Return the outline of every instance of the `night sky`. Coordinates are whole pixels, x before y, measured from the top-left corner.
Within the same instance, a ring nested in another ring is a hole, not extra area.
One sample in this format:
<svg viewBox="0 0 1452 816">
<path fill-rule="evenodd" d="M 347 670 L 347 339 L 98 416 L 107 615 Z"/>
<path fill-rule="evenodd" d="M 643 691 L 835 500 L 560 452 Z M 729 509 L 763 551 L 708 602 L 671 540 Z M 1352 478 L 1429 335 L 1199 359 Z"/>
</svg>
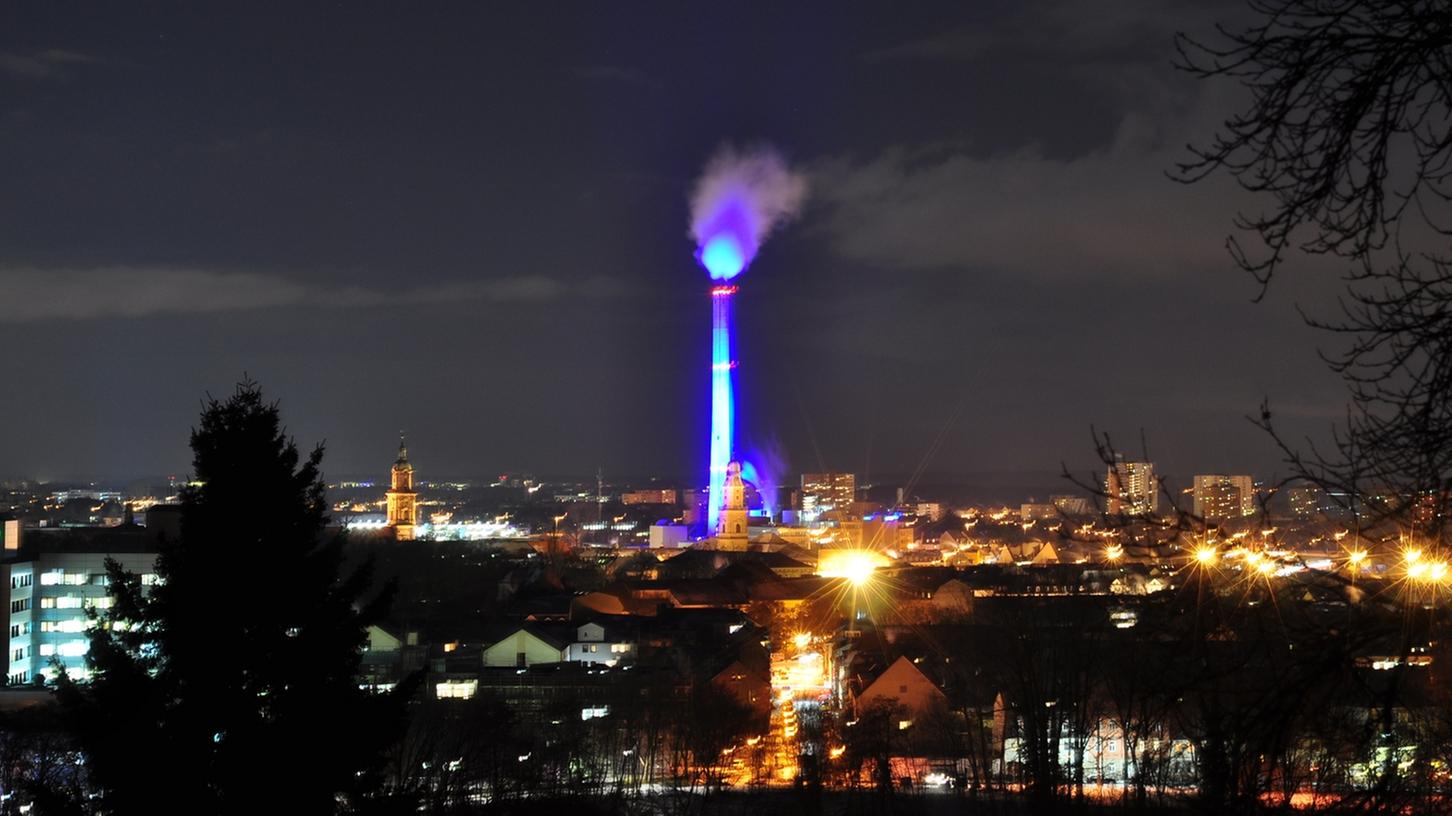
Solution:
<svg viewBox="0 0 1452 816">
<path fill-rule="evenodd" d="M 850 3 L 8 4 L 0 12 L 0 341 L 7 353 L 0 477 L 123 477 L 186 472 L 188 432 L 206 392 L 224 396 L 245 371 L 277 399 L 299 442 L 328 441 L 328 474 L 384 474 L 403 428 L 421 479 L 507 473 L 701 474 L 706 450 L 709 281 L 693 261 L 686 203 L 695 177 L 720 144 L 772 144 L 810 177 L 803 213 L 774 234 L 740 282 L 737 322 L 744 437 L 779 451 L 787 471 L 843 469 L 874 475 L 928 473 L 1044 471 L 1093 462 L 1090 423 L 1137 445 L 1142 428 L 1162 472 L 1280 472 L 1273 446 L 1244 419 L 1267 395 L 1294 430 L 1320 434 L 1342 411 L 1343 391 L 1314 355 L 1324 339 L 1299 323 L 1294 304 L 1323 309 L 1335 290 L 1334 269 L 1294 268 L 1258 306 L 1254 281 L 1233 268 L 1222 246 L 1237 207 L 1254 206 L 1222 180 L 1185 188 L 1163 174 L 1243 99 L 1232 86 L 1200 83 L 1172 69 L 1173 33 L 1234 19 L 1239 3 Z"/>
</svg>

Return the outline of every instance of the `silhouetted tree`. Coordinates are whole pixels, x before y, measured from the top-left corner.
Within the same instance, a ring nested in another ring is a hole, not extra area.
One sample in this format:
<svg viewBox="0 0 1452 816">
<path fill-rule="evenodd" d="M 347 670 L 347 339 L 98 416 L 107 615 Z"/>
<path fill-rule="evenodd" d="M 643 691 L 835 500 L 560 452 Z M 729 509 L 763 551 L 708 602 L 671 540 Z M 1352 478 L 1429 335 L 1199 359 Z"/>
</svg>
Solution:
<svg viewBox="0 0 1452 816">
<path fill-rule="evenodd" d="M 1324 359 L 1348 384 L 1352 404 L 1331 448 L 1300 448 L 1275 435 L 1294 471 L 1377 515 L 1407 518 L 1409 509 L 1419 506 L 1420 533 L 1441 539 L 1452 480 L 1452 206 L 1452 18 L 1442 0 L 1250 0 L 1253 22 L 1242 30 L 1220 29 L 1218 37 L 1203 41 L 1179 36 L 1180 67 L 1202 77 L 1234 79 L 1251 93 L 1249 107 L 1228 119 L 1213 140 L 1178 167 L 1178 178 L 1192 182 L 1219 171 L 1228 172 L 1266 208 L 1237 219 L 1238 228 L 1255 236 L 1262 248 L 1245 250 L 1235 237 L 1228 241 L 1234 260 L 1259 281 L 1262 297 L 1286 257 L 1297 252 L 1339 258 L 1347 265 L 1339 319 L 1306 318 L 1311 325 L 1349 341 Z M 1261 425 L 1276 435 L 1268 407 L 1261 408 Z"/>
<path fill-rule="evenodd" d="M 108 813 L 328 813 L 364 808 L 381 766 L 382 751 L 402 725 L 399 699 L 362 692 L 356 680 L 367 624 L 379 617 L 387 592 L 369 599 L 371 578 L 367 568 L 340 575 L 340 539 L 327 535 L 320 446 L 303 460 L 282 427 L 277 406 L 264 401 L 260 387 L 246 380 L 226 402 L 209 398 L 191 435 L 195 482 L 184 492 L 180 539 L 164 543 L 155 568 L 160 582 L 149 588 L 113 563 L 109 567 L 114 604 L 92 631 L 89 685 L 61 680 L 62 699 L 71 714 L 92 778 Z"/>
<path fill-rule="evenodd" d="M 885 796 L 893 792 L 894 783 L 891 759 L 902 743 L 900 723 L 909 716 L 908 709 L 895 698 L 877 698 L 859 709 L 849 727 L 843 730 L 847 764 L 852 771 L 852 780 L 855 785 L 866 766 L 875 791 Z"/>
</svg>

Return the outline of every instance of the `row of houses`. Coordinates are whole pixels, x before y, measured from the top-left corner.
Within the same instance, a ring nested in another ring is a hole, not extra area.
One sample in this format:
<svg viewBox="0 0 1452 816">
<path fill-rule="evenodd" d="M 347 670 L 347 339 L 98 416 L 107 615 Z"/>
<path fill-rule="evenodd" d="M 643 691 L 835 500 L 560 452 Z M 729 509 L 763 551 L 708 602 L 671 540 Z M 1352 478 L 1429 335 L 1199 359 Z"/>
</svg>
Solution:
<svg viewBox="0 0 1452 816">
<path fill-rule="evenodd" d="M 384 689 L 421 670 L 428 677 L 425 692 L 437 698 L 466 700 L 485 693 L 532 711 L 539 692 L 529 686 L 564 686 L 583 695 L 582 711 L 609 711 L 610 699 L 626 687 L 641 687 L 643 675 L 659 678 L 673 692 L 685 693 L 701 683 L 732 695 L 764 717 L 771 698 L 767 634 L 738 609 L 664 607 L 651 616 L 602 614 L 580 605 L 569 619 L 526 620 L 496 624 L 483 636 L 473 641 L 421 642 L 417 633 L 402 632 L 379 626 L 371 627 L 363 662 L 365 684 Z"/>
</svg>

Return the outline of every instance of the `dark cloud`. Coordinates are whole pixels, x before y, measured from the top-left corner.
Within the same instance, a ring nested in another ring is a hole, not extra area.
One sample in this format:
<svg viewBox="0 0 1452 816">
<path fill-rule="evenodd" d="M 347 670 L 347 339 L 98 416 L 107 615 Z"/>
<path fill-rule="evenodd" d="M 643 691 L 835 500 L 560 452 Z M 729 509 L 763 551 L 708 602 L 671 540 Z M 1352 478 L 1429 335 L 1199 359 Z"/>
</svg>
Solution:
<svg viewBox="0 0 1452 816">
<path fill-rule="evenodd" d="M 1015 3 L 978 18 L 919 37 L 870 50 L 863 56 L 870 61 L 918 60 L 949 61 L 1005 60 L 1018 63 L 1051 61 L 1059 65 L 1159 63 L 1165 60 L 1166 50 L 1158 47 L 1179 31 L 1204 31 L 1235 13 L 1241 4 L 1230 2 L 1196 2 L 1192 0 L 1113 0 L 1096 4 L 1092 12 L 1073 0 L 1058 0 L 1054 2 Z"/>
<path fill-rule="evenodd" d="M 1234 272 L 1221 246 L 1241 199 L 1223 185 L 1176 186 L 1162 174 L 1235 103 L 1170 68 L 1175 29 L 1205 30 L 1239 4 L 1148 0 L 1098 3 L 934 2 L 889 5 L 847 0 L 826 13 L 811 4 L 765 3 L 631 7 L 595 3 L 430 5 L 389 12 L 292 3 L 286 22 L 248 4 L 221 7 L 97 5 L 81 16 L 46 3 L 0 27 L 0 156 L 0 343 L 46 351 L 17 358 L 10 375 L 45 396 L 0 401 L 0 427 L 13 429 L 2 475 L 156 473 L 186 468 L 185 431 L 200 393 L 224 390 L 245 370 L 281 399 L 300 439 L 330 439 L 330 473 L 386 468 L 395 429 L 413 428 L 422 472 L 470 477 L 509 470 L 699 475 L 705 449 L 709 310 L 686 230 L 691 182 L 718 144 L 772 142 L 810 175 L 814 195 L 798 219 L 772 236 L 741 285 L 742 432 L 780 440 L 789 466 L 912 472 L 965 392 L 972 396 L 932 464 L 941 471 L 1052 469 L 1089 449 L 1089 422 L 1130 434 L 1144 426 L 1176 468 L 1257 468 L 1274 456 L 1243 423 L 1267 393 L 1312 420 L 1332 389 L 1286 299 L 1251 308 L 1252 284 Z"/>
<path fill-rule="evenodd" d="M 1156 106 L 1124 112 L 1110 144 L 1067 157 L 1047 156 L 1030 146 L 1005 154 L 979 155 L 967 147 L 892 147 L 866 159 L 838 158 L 820 162 L 815 173 L 821 227 L 840 256 L 876 265 L 902 269 L 991 268 L 1042 278 L 1081 276 L 1184 276 L 1225 264 L 1223 239 L 1242 196 L 1230 185 L 1213 181 L 1190 188 L 1169 180 L 1165 173 L 1185 158 L 1184 142 L 1205 132 L 1226 107 L 1223 101 L 1203 94 L 1192 108 L 1179 112 Z"/>
<path fill-rule="evenodd" d="M 538 275 L 425 285 L 386 290 L 356 286 L 320 286 L 269 274 L 175 269 L 116 268 L 79 270 L 0 269 L 0 283 L 7 295 L 0 303 L 0 324 L 61 319 L 140 318 L 305 306 L 332 308 L 369 307 L 468 302 L 504 303 L 549 301 L 571 296 L 593 297 L 612 294 L 620 288 L 615 282 L 600 278 L 573 284 Z"/>
<path fill-rule="evenodd" d="M 0 52 L 0 72 L 18 78 L 32 80 L 42 80 L 55 78 L 62 75 L 68 67 L 98 62 L 97 58 L 91 55 L 64 49 L 47 49 L 28 53 Z"/>
</svg>

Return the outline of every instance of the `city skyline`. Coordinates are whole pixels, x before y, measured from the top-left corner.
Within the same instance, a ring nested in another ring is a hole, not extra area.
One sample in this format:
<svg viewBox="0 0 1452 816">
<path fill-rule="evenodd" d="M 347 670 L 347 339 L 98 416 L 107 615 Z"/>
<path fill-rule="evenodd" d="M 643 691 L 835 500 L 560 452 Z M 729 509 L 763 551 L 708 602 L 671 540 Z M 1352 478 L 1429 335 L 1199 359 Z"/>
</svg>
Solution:
<svg viewBox="0 0 1452 816">
<path fill-rule="evenodd" d="M 0 337 L 8 353 L 0 422 L 0 607 L 9 611 L 0 711 L 0 809 L 7 813 L 820 813 L 1423 813 L 1452 802 L 1452 321 L 1452 22 L 1447 3 L 1301 0 L 778 4 L 110 4 L 63 1 L 0 8 Z"/>
<path fill-rule="evenodd" d="M 6 477 L 115 477 L 186 470 L 185 428 L 198 401 L 251 374 L 284 404 L 299 442 L 328 441 L 330 472 L 370 473 L 401 426 L 440 475 L 533 471 L 691 474 L 705 467 L 704 288 L 687 231 L 690 183 L 721 143 L 772 143 L 806 173 L 811 191 L 799 221 L 764 248 L 741 302 L 742 435 L 778 452 L 787 470 L 875 473 L 1043 471 L 1094 465 L 1089 425 L 1107 429 L 1136 457 L 1141 429 L 1164 472 L 1276 471 L 1277 452 L 1245 419 L 1268 396 L 1294 432 L 1323 433 L 1345 398 L 1313 353 L 1319 339 L 1294 316 L 1293 304 L 1323 305 L 1328 290 L 1289 275 L 1264 304 L 1221 247 L 1239 198 L 1225 185 L 1178 186 L 1164 177 L 1186 142 L 1208 131 L 1236 100 L 1170 70 L 1171 36 L 1238 13 L 1187 4 L 1164 16 L 1125 3 L 1084 21 L 1058 6 L 894 9 L 849 6 L 827 21 L 802 8 L 660 13 L 642 21 L 595 9 L 537 14 L 478 8 L 458 20 L 420 14 L 400 29 L 386 14 L 350 14 L 347 38 L 326 36 L 336 22 L 325 9 L 297 9 L 282 37 L 265 13 L 161 15 L 102 8 L 81 22 L 57 9 L 10 10 L 0 37 L 0 147 L 17 161 L 0 212 L 0 277 L 12 295 L 0 312 L 0 341 L 39 351 L 19 358 L 11 375 L 45 398 L 6 401 L 0 420 L 14 429 L 1 470 Z M 791 77 L 769 97 L 753 77 Z M 701 49 L 719 40 L 738 44 L 704 60 Z M 828 28 L 808 44 L 783 32 Z"/>
</svg>

